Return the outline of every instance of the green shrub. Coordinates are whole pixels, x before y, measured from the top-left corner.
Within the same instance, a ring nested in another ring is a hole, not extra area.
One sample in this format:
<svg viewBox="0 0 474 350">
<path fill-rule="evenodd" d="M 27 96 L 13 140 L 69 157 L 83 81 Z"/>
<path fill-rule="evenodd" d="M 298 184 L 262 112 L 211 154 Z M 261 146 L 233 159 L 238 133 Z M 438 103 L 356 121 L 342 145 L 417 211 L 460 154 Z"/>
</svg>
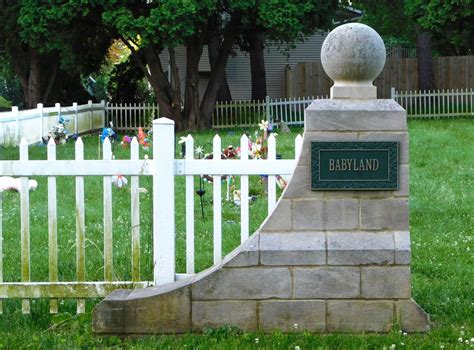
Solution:
<svg viewBox="0 0 474 350">
<path fill-rule="evenodd" d="M 11 108 L 11 102 L 6 99 L 2 96 L 0 96 L 0 108 Z"/>
</svg>

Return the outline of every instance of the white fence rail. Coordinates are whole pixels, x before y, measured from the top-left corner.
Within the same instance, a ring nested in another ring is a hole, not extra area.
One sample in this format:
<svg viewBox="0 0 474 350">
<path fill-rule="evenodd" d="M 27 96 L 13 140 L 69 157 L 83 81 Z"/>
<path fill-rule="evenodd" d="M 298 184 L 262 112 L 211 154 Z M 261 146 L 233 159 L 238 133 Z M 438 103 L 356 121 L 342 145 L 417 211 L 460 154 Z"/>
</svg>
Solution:
<svg viewBox="0 0 474 350">
<path fill-rule="evenodd" d="M 392 88 L 391 96 L 407 111 L 408 118 L 441 118 L 466 116 L 464 117 L 474 116 L 474 89 L 423 91 L 406 91 L 400 92 Z"/>
<path fill-rule="evenodd" d="M 276 175 L 289 175 L 293 173 L 302 144 L 302 138 L 299 134 L 295 141 L 295 154 L 293 159 L 276 159 L 276 140 L 273 135 L 269 136 L 267 159 L 261 160 L 249 159 L 249 140 L 245 134 L 240 140 L 241 152 L 240 159 L 222 159 L 218 157 L 206 160 L 194 158 L 194 142 L 191 136 L 186 137 L 186 155 L 184 159 L 175 159 L 175 141 L 174 124 L 170 119 L 161 118 L 153 121 L 153 158 L 138 159 L 138 140 L 132 139 L 130 160 L 113 160 L 110 142 L 105 138 L 103 149 L 103 160 L 84 160 L 84 147 L 80 137 L 75 143 L 75 160 L 56 160 L 56 144 L 51 140 L 48 144 L 48 160 L 28 160 L 28 144 L 24 138 L 20 145 L 20 159 L 0 161 L 0 176 L 15 176 L 21 178 L 19 215 L 21 216 L 20 240 L 21 244 L 21 274 L 15 282 L 5 281 L 2 269 L 3 257 L 0 253 L 0 314 L 2 299 L 23 299 L 23 313 L 30 313 L 30 298 L 50 298 L 50 312 L 58 313 L 58 299 L 67 298 L 77 299 L 77 313 L 85 312 L 85 298 L 105 297 L 114 288 L 141 287 L 151 284 L 165 284 L 195 273 L 195 228 L 194 221 L 195 201 L 194 176 L 209 174 L 213 179 L 213 260 L 216 265 L 222 260 L 222 175 L 236 175 L 241 177 L 240 186 L 241 242 L 245 241 L 249 236 L 249 175 L 268 174 L 268 213 L 272 212 L 277 200 Z M 31 281 L 30 224 L 30 205 L 28 183 L 29 177 L 48 176 L 48 240 L 45 244 L 49 257 L 49 282 Z M 113 242 L 112 207 L 111 177 L 118 174 L 131 176 L 130 200 L 131 206 L 130 228 L 131 242 L 131 281 L 118 281 L 114 279 L 113 247 L 124 243 Z M 56 178 L 63 176 L 75 176 L 75 235 L 76 277 L 74 282 L 60 281 L 58 275 L 58 230 L 65 231 L 58 224 Z M 86 245 L 86 239 L 88 235 L 85 214 L 85 177 L 94 175 L 103 176 L 103 198 L 103 247 L 100 252 L 103 256 L 103 280 L 88 282 L 86 274 Z M 153 222 L 153 281 L 143 281 L 140 275 L 140 238 L 143 233 L 140 228 L 139 181 L 140 176 L 153 176 L 152 214 Z M 186 226 L 186 274 L 176 274 L 175 191 L 175 176 L 185 176 Z M 216 135 L 213 140 L 213 154 L 222 153 L 221 138 Z M 2 231 L 0 226 L 0 252 L 2 252 Z M 3 255 L 7 256 L 11 252 L 3 250 Z M 0 193 L 0 215 L 2 210 Z"/>
<path fill-rule="evenodd" d="M 25 110 L 19 111 L 18 107 L 12 107 L 12 111 L 0 113 L 0 145 L 18 145 L 21 139 L 25 138 L 27 143 L 30 144 L 42 141 L 42 138 L 48 136 L 51 127 L 57 125 L 59 116 L 65 117 L 65 125 L 69 132 L 69 135 L 85 133 L 103 127 L 105 122 L 105 102 L 95 103 L 89 102 L 84 105 L 79 105 L 75 103 L 71 106 L 62 106 L 57 102 L 54 107 L 43 107 L 43 104 L 38 104 L 36 109 Z"/>
</svg>

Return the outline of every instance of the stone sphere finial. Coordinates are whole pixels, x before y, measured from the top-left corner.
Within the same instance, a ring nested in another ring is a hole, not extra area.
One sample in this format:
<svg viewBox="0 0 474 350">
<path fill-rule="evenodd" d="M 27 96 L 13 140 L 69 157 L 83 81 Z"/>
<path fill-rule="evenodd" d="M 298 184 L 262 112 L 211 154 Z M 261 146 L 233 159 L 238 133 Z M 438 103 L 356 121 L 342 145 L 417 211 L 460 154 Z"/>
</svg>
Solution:
<svg viewBox="0 0 474 350">
<path fill-rule="evenodd" d="M 358 23 L 349 23 L 337 27 L 328 34 L 323 43 L 321 51 L 321 61 L 326 74 L 335 82 L 331 90 L 331 98 L 338 99 L 376 99 L 376 88 L 372 83 L 381 72 L 384 66 L 386 58 L 386 50 L 382 39 L 378 33 L 370 27 L 366 25 Z"/>
</svg>

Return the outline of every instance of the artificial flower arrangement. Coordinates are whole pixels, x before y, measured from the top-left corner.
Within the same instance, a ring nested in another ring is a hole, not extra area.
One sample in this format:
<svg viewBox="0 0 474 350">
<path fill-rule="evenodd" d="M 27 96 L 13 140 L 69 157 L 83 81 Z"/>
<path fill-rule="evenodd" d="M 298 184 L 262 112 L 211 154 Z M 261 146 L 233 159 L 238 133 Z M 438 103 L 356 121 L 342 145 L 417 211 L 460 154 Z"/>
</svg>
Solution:
<svg viewBox="0 0 474 350">
<path fill-rule="evenodd" d="M 111 122 L 109 123 L 110 127 L 106 128 L 105 127 L 102 129 L 102 133 L 100 135 L 100 140 L 102 144 L 107 137 L 112 144 L 118 137 L 118 136 L 114 130 L 113 129 L 113 123 Z"/>
<path fill-rule="evenodd" d="M 262 120 L 259 124 L 259 131 L 255 131 L 255 141 L 249 140 L 248 147 L 250 158 L 255 159 L 266 159 L 268 155 L 268 135 L 272 130 L 272 128 L 268 121 Z M 226 181 L 227 193 L 226 199 L 229 201 L 232 193 L 233 200 L 236 205 L 240 205 L 240 191 L 235 188 L 235 176 L 226 175 L 228 176 L 222 176 L 221 179 Z M 240 147 L 235 148 L 231 145 L 229 145 L 221 151 L 221 159 L 240 159 L 241 151 Z M 196 146 L 195 153 L 198 159 L 213 159 L 213 154 L 205 154 L 202 146 Z M 284 189 L 287 184 L 287 179 L 277 174 L 276 178 L 276 182 L 280 189 Z M 214 177 L 207 175 L 201 175 L 200 188 L 198 192 L 205 193 L 202 188 L 202 180 L 212 183 Z M 266 191 L 267 175 L 261 175 Z M 184 146 L 186 138 L 182 136 L 178 143 Z M 186 147 L 182 147 L 181 155 L 184 156 L 185 148 Z M 250 199 L 255 201 L 255 196 L 251 196 Z"/>
<path fill-rule="evenodd" d="M 150 131 L 148 134 L 144 132 L 142 127 L 139 127 L 138 132 L 137 138 L 139 143 L 145 151 L 149 150 L 150 147 L 151 133 Z M 124 135 L 121 142 L 122 148 L 128 148 L 132 140 L 134 138 L 128 135 Z"/>
<path fill-rule="evenodd" d="M 259 124 L 259 128 L 261 132 L 261 135 L 257 130 L 255 133 L 255 142 L 249 141 L 250 156 L 254 159 L 266 159 L 268 151 L 268 147 L 266 144 L 268 137 L 268 131 L 272 132 L 272 128 L 268 121 L 262 120 Z"/>
<path fill-rule="evenodd" d="M 68 138 L 68 130 L 65 125 L 65 121 L 63 116 L 59 115 L 58 120 L 58 124 L 51 127 L 50 131 L 49 132 L 49 137 L 54 139 L 52 140 L 54 140 L 56 144 L 65 144 Z"/>
</svg>

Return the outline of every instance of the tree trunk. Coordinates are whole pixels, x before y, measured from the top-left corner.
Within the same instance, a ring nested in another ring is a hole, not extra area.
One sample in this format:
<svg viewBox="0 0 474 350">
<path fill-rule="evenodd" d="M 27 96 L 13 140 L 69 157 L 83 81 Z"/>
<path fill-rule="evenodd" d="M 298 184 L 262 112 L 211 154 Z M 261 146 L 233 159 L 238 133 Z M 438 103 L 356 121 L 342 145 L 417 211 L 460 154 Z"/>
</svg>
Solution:
<svg viewBox="0 0 474 350">
<path fill-rule="evenodd" d="M 42 101 L 43 103 L 47 103 L 51 92 L 53 87 L 56 80 L 57 75 L 59 70 L 59 62 L 52 64 L 53 68 L 52 67 L 53 70 L 51 74 L 50 72 L 50 76 L 48 84 L 44 93 L 43 94 Z"/>
<path fill-rule="evenodd" d="M 30 68 L 28 82 L 28 90 L 26 104 L 26 108 L 31 109 L 36 108 L 37 104 L 43 102 L 41 99 L 41 75 L 40 58 L 39 54 L 37 50 L 32 48 L 30 51 Z"/>
<path fill-rule="evenodd" d="M 199 62 L 202 55 L 203 47 L 202 41 L 198 34 L 192 36 L 190 39 L 186 41 L 186 67 L 185 90 L 184 118 L 186 122 L 187 129 L 196 130 L 199 128 L 199 121 L 201 118 L 199 88 Z"/>
<path fill-rule="evenodd" d="M 264 100 L 267 94 L 266 85 L 266 77 L 264 57 L 264 36 L 262 32 L 258 31 L 252 36 L 252 40 L 249 51 L 250 57 L 251 78 L 252 90 L 252 100 Z"/>
<path fill-rule="evenodd" d="M 221 46 L 219 52 L 215 67 L 212 70 L 210 78 L 201 104 L 201 117 L 199 121 L 199 129 L 209 129 L 212 125 L 212 114 L 214 110 L 217 94 L 221 83 L 225 73 L 225 68 L 235 40 L 238 33 L 238 28 L 241 22 L 242 14 L 239 10 L 233 14 L 233 15 L 224 32 L 224 38 Z"/>
<path fill-rule="evenodd" d="M 431 35 L 429 31 L 420 31 L 417 35 L 416 43 L 417 59 L 418 85 L 418 90 L 435 90 L 434 73 L 433 62 L 431 48 Z"/>
<path fill-rule="evenodd" d="M 136 61 L 148 79 L 154 90 L 160 110 L 160 116 L 174 120 L 176 129 L 180 131 L 184 129 L 185 125 L 181 108 L 181 98 L 180 91 L 173 88 L 168 79 L 164 71 L 159 57 L 151 46 L 146 46 L 143 51 L 147 64 L 148 68 L 142 63 L 140 63 L 139 58 L 137 57 Z"/>
<path fill-rule="evenodd" d="M 218 57 L 220 46 L 221 44 L 217 29 L 213 29 L 209 35 L 208 41 L 208 45 L 209 61 L 211 67 L 211 71 L 215 67 Z M 231 101 L 232 97 L 226 76 L 225 72 L 217 94 L 216 101 L 220 102 Z"/>
</svg>

